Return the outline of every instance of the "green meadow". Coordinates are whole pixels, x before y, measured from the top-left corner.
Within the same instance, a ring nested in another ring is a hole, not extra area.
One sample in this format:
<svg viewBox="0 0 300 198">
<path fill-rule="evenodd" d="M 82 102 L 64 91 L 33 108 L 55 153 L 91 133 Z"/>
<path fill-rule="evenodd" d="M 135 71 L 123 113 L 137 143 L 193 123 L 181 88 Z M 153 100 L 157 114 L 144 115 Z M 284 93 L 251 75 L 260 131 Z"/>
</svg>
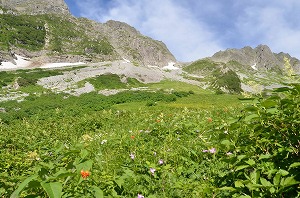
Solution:
<svg viewBox="0 0 300 198">
<path fill-rule="evenodd" d="M 171 81 L 149 84 L 141 84 L 141 86 L 148 87 L 147 91 L 124 91 L 115 95 L 105 96 L 94 92 L 75 96 L 54 93 L 36 85 L 36 81 L 26 81 L 26 75 L 22 72 L 17 74 L 27 82 L 19 90 L 30 94 L 21 101 L 9 101 L 0 103 L 0 148 L 0 197 L 49 197 L 53 198 L 66 197 L 93 197 L 100 198 L 145 197 L 149 198 L 174 197 L 238 197 L 242 198 L 253 197 L 299 197 L 300 169 L 299 151 L 300 113 L 300 84 L 293 84 L 271 91 L 266 98 L 256 97 L 247 100 L 240 95 L 220 94 L 185 83 Z M 100 89 L 105 88 L 104 79 L 96 78 L 88 81 Z M 124 88 L 113 75 L 109 88 Z M 3 84 L 10 84 L 15 74 L 10 74 L 11 79 L 1 80 Z M 140 84 L 132 80 L 125 87 L 136 87 Z M 54 71 L 38 74 L 46 76 L 57 75 Z M 6 90 L 2 89 L 2 95 Z"/>
</svg>

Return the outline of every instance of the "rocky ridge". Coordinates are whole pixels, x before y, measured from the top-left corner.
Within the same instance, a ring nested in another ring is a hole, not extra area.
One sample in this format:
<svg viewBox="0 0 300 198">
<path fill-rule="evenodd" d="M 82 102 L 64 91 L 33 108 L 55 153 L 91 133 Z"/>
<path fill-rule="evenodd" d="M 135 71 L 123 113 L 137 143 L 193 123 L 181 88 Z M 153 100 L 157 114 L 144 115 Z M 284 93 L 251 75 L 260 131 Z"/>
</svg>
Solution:
<svg viewBox="0 0 300 198">
<path fill-rule="evenodd" d="M 266 45 L 259 45 L 254 48 L 248 46 L 241 49 L 228 49 L 224 51 L 219 51 L 209 58 L 213 61 L 226 63 L 230 61 L 235 61 L 249 68 L 251 66 L 254 70 L 265 71 L 280 71 L 284 70 L 284 62 L 285 64 L 284 57 L 289 59 L 292 66 L 295 71 L 300 72 L 300 61 L 296 58 L 290 56 L 289 54 L 281 52 L 282 53 L 273 53 L 270 48 Z"/>
</svg>

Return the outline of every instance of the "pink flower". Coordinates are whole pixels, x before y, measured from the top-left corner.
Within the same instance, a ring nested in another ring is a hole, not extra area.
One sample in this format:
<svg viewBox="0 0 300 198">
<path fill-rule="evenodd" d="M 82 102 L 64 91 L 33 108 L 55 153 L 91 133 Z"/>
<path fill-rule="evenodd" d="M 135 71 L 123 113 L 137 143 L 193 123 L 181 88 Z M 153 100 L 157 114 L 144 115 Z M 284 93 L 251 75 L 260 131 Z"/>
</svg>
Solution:
<svg viewBox="0 0 300 198">
<path fill-rule="evenodd" d="M 144 196 L 140 194 L 138 194 L 137 198 L 144 198 Z"/>
<path fill-rule="evenodd" d="M 209 149 L 209 152 L 213 154 L 216 153 L 216 148 L 213 148 Z"/>
<path fill-rule="evenodd" d="M 153 176 L 154 176 L 154 174 L 156 170 L 157 169 L 151 168 L 150 167 L 150 171 Z"/>
<path fill-rule="evenodd" d="M 161 166 L 164 162 L 161 158 L 158 162 Z"/>
<path fill-rule="evenodd" d="M 133 161 L 135 157 L 135 156 L 132 152 L 130 155 L 130 157 Z"/>
<path fill-rule="evenodd" d="M 212 148 L 208 150 L 203 150 L 202 152 L 206 153 L 207 152 L 212 153 L 212 154 L 216 153 L 216 148 Z"/>
</svg>

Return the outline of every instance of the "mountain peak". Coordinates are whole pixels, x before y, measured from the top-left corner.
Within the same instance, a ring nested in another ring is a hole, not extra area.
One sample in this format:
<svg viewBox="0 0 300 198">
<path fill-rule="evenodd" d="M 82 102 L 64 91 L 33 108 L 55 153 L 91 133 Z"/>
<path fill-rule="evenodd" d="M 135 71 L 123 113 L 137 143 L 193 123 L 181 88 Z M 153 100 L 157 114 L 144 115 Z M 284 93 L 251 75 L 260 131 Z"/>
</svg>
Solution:
<svg viewBox="0 0 300 198">
<path fill-rule="evenodd" d="M 23 14 L 28 14 L 32 15 L 41 14 L 55 14 L 70 15 L 70 11 L 69 11 L 68 7 L 64 1 L 65 0 L 0 0 L 0 6 L 7 9 L 12 10 L 18 13 Z"/>
</svg>

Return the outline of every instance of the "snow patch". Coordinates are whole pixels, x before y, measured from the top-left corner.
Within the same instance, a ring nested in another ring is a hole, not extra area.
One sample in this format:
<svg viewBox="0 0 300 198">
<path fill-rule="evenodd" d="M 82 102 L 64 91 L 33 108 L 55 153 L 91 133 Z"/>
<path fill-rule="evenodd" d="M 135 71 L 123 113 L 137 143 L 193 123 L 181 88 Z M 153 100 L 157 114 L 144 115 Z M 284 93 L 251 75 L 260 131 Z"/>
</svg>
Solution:
<svg viewBox="0 0 300 198">
<path fill-rule="evenodd" d="M 24 68 L 29 66 L 32 62 L 28 60 L 30 60 L 30 59 L 23 57 L 19 55 L 15 55 L 17 59 L 15 59 L 15 64 L 11 62 L 1 62 L 0 69 L 11 69 Z"/>
<path fill-rule="evenodd" d="M 54 68 L 58 67 L 73 66 L 86 64 L 82 62 L 70 63 L 64 62 L 62 63 L 48 63 L 41 66 L 40 68 Z"/>
<path fill-rule="evenodd" d="M 250 67 L 253 68 L 251 69 L 258 70 L 256 67 L 256 63 Z"/>
<path fill-rule="evenodd" d="M 169 62 L 168 65 L 163 67 L 164 70 L 176 70 L 180 68 L 173 66 L 176 64 L 173 62 Z"/>
</svg>

